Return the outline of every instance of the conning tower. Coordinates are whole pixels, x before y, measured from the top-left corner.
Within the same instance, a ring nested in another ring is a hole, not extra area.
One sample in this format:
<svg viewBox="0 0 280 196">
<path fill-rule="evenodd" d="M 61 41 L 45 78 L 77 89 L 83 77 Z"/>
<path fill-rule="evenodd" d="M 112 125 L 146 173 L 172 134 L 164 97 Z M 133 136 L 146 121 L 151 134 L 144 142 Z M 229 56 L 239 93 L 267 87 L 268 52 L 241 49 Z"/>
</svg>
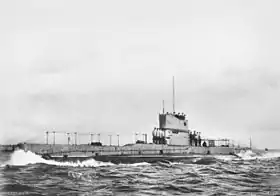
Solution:
<svg viewBox="0 0 280 196">
<path fill-rule="evenodd" d="M 189 145 L 189 137 L 188 120 L 184 117 L 187 117 L 183 114 L 167 113 L 161 113 L 163 114 L 159 114 L 159 128 L 156 128 L 153 132 L 153 142 L 157 144 L 178 145 Z"/>
<path fill-rule="evenodd" d="M 163 111 L 159 116 L 159 128 L 155 128 L 152 134 L 153 136 L 153 143 L 158 144 L 179 145 L 189 145 L 189 136 L 188 121 L 185 114 L 176 113 L 175 110 L 175 90 L 174 75 L 173 78 L 172 87 L 173 97 L 172 95 L 173 101 L 173 113 L 165 113 L 164 110 L 164 100 L 163 103 Z"/>
</svg>

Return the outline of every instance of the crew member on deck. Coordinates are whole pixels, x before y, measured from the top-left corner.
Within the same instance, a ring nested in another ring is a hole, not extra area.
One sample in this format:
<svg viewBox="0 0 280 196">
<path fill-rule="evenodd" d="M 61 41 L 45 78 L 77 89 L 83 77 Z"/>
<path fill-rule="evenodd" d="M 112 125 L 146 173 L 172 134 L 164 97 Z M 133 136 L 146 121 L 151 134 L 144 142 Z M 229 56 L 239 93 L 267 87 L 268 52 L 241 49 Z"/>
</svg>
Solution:
<svg viewBox="0 0 280 196">
<path fill-rule="evenodd" d="M 197 135 L 195 130 L 193 135 L 195 146 L 197 146 Z"/>
<path fill-rule="evenodd" d="M 204 141 L 202 145 L 204 146 L 202 147 L 207 147 L 206 141 Z"/>
<path fill-rule="evenodd" d="M 190 146 L 192 146 L 193 140 L 193 135 L 191 131 L 190 132 L 189 136 Z"/>
<path fill-rule="evenodd" d="M 199 132 L 198 135 L 198 145 L 201 146 L 201 134 L 200 136 L 201 132 Z"/>
</svg>

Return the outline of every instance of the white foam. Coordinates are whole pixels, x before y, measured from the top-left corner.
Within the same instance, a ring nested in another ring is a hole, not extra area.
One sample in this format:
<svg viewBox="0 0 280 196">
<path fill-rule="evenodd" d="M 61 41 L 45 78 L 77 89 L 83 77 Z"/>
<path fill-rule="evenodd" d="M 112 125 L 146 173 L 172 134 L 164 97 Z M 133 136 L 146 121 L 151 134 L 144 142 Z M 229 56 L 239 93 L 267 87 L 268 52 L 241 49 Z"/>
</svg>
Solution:
<svg viewBox="0 0 280 196">
<path fill-rule="evenodd" d="M 230 161 L 234 159 L 236 159 L 236 157 L 232 155 L 216 155 L 214 156 L 217 160 L 218 159 L 225 161 Z"/>
<path fill-rule="evenodd" d="M 184 162 L 170 162 L 170 165 L 180 165 L 184 164 Z"/>
<path fill-rule="evenodd" d="M 238 157 L 231 155 L 215 155 L 214 157 L 221 160 L 225 161 L 240 160 L 247 160 L 264 159 L 272 159 L 280 157 L 280 153 L 279 151 L 273 152 L 255 152 L 251 150 L 244 150 L 237 154 Z"/>
<path fill-rule="evenodd" d="M 246 150 L 248 151 L 243 151 L 237 154 L 241 159 L 246 160 L 263 159 L 272 159 L 280 157 L 280 152 L 269 152 L 257 153 L 250 150 Z"/>
<path fill-rule="evenodd" d="M 271 159 L 274 158 L 279 158 L 280 156 L 280 152 L 267 152 L 263 154 L 262 157 L 265 158 Z"/>
<path fill-rule="evenodd" d="M 121 166 L 133 166 L 131 167 L 135 166 L 133 167 L 141 166 L 145 166 L 150 165 L 150 163 L 144 162 L 139 162 L 139 163 L 125 164 L 118 164 Z"/>
<path fill-rule="evenodd" d="M 107 162 L 103 162 L 97 161 L 93 159 L 86 160 L 81 162 L 80 161 L 76 162 L 59 162 L 52 160 L 47 160 L 43 159 L 40 155 L 36 155 L 36 154 L 29 151 L 26 152 L 22 150 L 17 150 L 12 154 L 10 159 L 5 165 L 9 164 L 10 165 L 18 166 L 22 166 L 30 164 L 42 163 L 52 165 L 62 166 L 79 167 L 90 167 L 109 166 L 114 165 L 113 163 Z"/>
</svg>

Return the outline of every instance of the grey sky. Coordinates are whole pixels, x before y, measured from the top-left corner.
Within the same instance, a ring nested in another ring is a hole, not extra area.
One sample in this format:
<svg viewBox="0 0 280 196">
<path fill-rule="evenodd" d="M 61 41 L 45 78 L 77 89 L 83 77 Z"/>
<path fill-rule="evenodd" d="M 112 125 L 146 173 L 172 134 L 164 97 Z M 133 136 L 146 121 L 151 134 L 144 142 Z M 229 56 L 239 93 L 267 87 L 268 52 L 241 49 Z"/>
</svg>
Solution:
<svg viewBox="0 0 280 196">
<path fill-rule="evenodd" d="M 171 110 L 171 84 L 173 74 L 176 79 L 176 110 L 188 113 L 191 128 L 202 132 L 202 135 L 214 137 L 229 137 L 246 144 L 251 136 L 256 147 L 280 148 L 278 141 L 280 134 L 280 103 L 279 82 L 280 71 L 278 54 L 280 45 L 279 10 L 279 1 L 143 1 L 1 1 L 0 12 L 0 48 L 1 54 L 0 63 L 0 143 L 6 143 L 24 141 L 44 142 L 44 132 L 48 130 L 90 132 L 102 132 L 104 142 L 108 142 L 108 133 L 120 133 L 122 143 L 132 142 L 134 132 L 150 133 L 157 122 L 157 114 L 160 110 L 162 98 L 166 103 L 166 109 Z M 66 141 L 61 135 L 57 140 Z"/>
</svg>

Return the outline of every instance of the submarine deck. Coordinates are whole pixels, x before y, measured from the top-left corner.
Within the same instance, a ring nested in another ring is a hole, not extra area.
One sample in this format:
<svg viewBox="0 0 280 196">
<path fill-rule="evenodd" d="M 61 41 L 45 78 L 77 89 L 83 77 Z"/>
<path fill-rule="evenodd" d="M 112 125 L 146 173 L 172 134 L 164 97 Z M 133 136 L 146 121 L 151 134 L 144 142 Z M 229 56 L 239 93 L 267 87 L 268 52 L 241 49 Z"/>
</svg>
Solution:
<svg viewBox="0 0 280 196">
<path fill-rule="evenodd" d="M 93 158 L 98 161 L 110 162 L 115 163 L 125 163 L 148 162 L 154 162 L 162 160 L 168 160 L 172 161 L 193 158 L 203 155 L 203 156 L 212 155 L 231 155 L 235 154 L 235 149 L 232 147 L 219 146 L 215 147 L 205 147 L 183 146 L 176 146 L 153 144 L 135 144 L 123 146 L 102 146 L 80 145 L 62 145 L 30 144 L 26 143 L 28 144 L 23 144 L 20 148 L 26 151 L 30 151 L 40 155 L 46 159 L 51 159 L 59 161 L 81 161 Z"/>
</svg>

